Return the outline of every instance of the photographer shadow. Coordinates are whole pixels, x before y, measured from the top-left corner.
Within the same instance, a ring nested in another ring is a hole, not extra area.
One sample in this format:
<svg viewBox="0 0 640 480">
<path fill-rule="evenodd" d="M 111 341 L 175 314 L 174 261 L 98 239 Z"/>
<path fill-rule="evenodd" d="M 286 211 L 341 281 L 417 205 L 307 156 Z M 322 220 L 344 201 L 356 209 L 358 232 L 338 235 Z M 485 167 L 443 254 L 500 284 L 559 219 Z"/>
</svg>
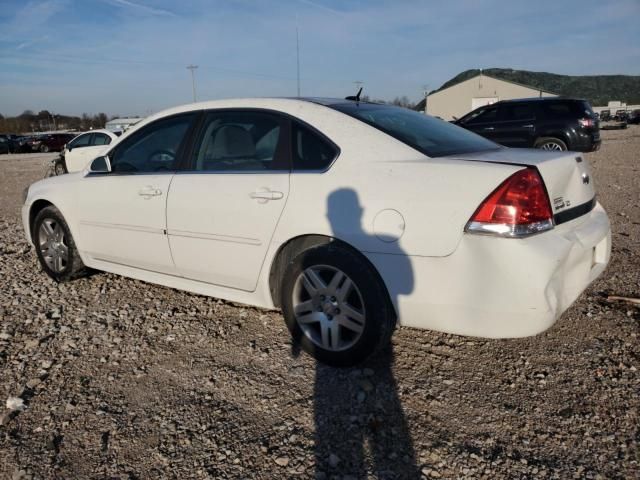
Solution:
<svg viewBox="0 0 640 480">
<path fill-rule="evenodd" d="M 420 477 L 410 433 L 404 414 L 393 372 L 394 356 L 392 345 L 390 344 L 355 368 L 339 369 L 317 363 L 314 390 L 315 454 L 316 478 L 362 479 L 374 476 L 379 479 L 416 479 Z M 368 235 L 362 227 L 363 212 L 356 191 L 345 188 L 334 191 L 328 198 L 327 213 L 335 237 L 347 239 L 354 236 L 366 241 Z M 391 295 L 409 295 L 413 289 L 413 272 L 410 258 L 403 253 L 397 242 L 387 242 L 386 251 L 395 256 L 393 262 L 396 277 L 401 279 L 401 284 Z M 354 231 L 354 224 L 359 228 Z"/>
</svg>

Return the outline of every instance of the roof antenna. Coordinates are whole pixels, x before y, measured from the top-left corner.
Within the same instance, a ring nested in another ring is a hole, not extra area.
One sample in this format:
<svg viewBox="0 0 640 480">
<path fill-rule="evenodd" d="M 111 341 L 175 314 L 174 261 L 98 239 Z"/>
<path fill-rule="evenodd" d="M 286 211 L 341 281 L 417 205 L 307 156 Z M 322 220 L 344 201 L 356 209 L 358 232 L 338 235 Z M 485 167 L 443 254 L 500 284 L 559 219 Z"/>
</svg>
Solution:
<svg viewBox="0 0 640 480">
<path fill-rule="evenodd" d="M 361 93 L 362 93 L 363 87 L 360 87 L 356 95 L 354 96 L 348 96 L 344 98 L 347 100 L 349 100 L 359 102 Z"/>
</svg>

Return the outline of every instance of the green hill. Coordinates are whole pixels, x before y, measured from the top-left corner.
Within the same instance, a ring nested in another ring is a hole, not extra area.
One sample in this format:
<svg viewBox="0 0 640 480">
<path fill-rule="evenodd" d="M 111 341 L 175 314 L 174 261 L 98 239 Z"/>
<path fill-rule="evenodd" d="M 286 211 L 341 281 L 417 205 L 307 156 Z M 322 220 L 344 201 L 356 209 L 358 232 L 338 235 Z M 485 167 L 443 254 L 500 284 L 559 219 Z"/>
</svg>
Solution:
<svg viewBox="0 0 640 480">
<path fill-rule="evenodd" d="M 640 76 L 620 75 L 607 75 L 577 76 L 561 75 L 544 72 L 537 72 L 499 68 L 482 69 L 482 73 L 492 77 L 521 84 L 561 95 L 587 99 L 594 106 L 605 106 L 609 100 L 619 100 L 625 102 L 629 105 L 635 105 L 640 104 Z M 461 73 L 446 82 L 437 90 L 430 92 L 434 93 L 478 75 L 481 71 L 475 68 Z M 415 107 L 417 111 L 424 108 L 424 99 Z"/>
</svg>

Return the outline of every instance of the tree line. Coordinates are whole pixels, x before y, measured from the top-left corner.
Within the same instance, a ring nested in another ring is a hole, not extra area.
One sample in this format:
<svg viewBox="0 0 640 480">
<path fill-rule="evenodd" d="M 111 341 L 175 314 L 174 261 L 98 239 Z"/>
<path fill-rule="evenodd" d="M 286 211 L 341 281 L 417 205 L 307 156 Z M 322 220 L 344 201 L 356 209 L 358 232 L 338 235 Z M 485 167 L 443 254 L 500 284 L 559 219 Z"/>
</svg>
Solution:
<svg viewBox="0 0 640 480">
<path fill-rule="evenodd" d="M 26 110 L 19 115 L 14 117 L 6 117 L 0 114 L 0 133 L 13 133 L 17 134 L 58 130 L 67 130 L 84 131 L 92 129 L 99 129 L 104 128 L 107 121 L 111 118 L 117 118 L 117 115 L 109 117 L 105 113 L 101 112 L 97 114 L 91 115 L 84 113 L 80 116 L 71 116 L 51 113 L 47 110 L 41 110 L 37 114 L 30 110 Z M 415 107 L 416 103 L 411 101 L 407 96 L 399 96 L 390 101 L 378 99 L 371 99 L 368 95 L 363 95 L 363 101 L 372 101 L 378 103 L 393 105 L 411 109 Z"/>
<path fill-rule="evenodd" d="M 94 129 L 104 128 L 109 118 L 105 113 L 100 113 L 92 115 L 85 113 L 80 116 L 71 116 L 51 113 L 47 110 L 41 110 L 37 114 L 30 110 L 26 110 L 18 116 L 12 117 L 6 117 L 0 114 L 0 133 L 27 133 L 57 130 L 70 130 L 83 131 Z"/>
</svg>

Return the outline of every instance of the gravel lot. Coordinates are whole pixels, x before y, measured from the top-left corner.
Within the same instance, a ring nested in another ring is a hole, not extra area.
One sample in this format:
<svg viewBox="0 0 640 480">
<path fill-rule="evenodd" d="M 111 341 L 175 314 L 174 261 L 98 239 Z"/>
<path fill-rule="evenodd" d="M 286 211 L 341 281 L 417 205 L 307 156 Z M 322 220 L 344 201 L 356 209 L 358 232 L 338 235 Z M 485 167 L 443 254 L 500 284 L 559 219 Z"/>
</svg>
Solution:
<svg viewBox="0 0 640 480">
<path fill-rule="evenodd" d="M 532 338 L 515 340 L 484 340 L 402 328 L 394 335 L 393 350 L 357 369 L 337 370 L 317 365 L 307 356 L 292 351 L 281 314 L 237 305 L 101 273 L 66 284 L 56 284 L 40 271 L 34 253 L 24 238 L 18 215 L 22 188 L 42 176 L 48 155 L 0 156 L 0 379 L 0 478 L 305 478 L 346 479 L 369 478 L 608 478 L 639 478 L 640 348 L 638 344 L 640 309 L 629 303 L 607 301 L 607 295 L 640 297 L 640 126 L 625 131 L 605 131 L 602 150 L 589 156 L 600 198 L 613 223 L 613 258 L 607 271 L 548 332 Z M 9 397 L 21 397 L 26 407 L 13 413 L 3 405 Z"/>
</svg>

